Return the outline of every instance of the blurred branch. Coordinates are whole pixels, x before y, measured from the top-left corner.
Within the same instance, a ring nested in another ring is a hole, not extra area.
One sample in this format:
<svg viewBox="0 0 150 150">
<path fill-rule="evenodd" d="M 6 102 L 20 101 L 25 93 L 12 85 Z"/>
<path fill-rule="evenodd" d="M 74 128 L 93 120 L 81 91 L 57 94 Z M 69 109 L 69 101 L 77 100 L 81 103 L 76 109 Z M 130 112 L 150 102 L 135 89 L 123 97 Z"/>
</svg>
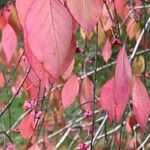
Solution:
<svg viewBox="0 0 150 150">
<path fill-rule="evenodd" d="M 107 120 L 108 116 L 109 115 L 106 115 L 103 120 L 96 133 L 93 139 L 93 146 L 97 138 L 105 124 Z"/>
<path fill-rule="evenodd" d="M 97 72 L 101 71 L 102 70 L 112 66 L 116 64 L 116 61 L 114 61 L 112 62 L 107 64 L 103 66 L 97 68 Z M 144 49 L 146 50 L 141 50 L 138 52 L 136 52 L 133 56 L 133 52 L 132 54 L 132 57 L 135 56 L 136 56 L 146 53 L 150 52 L 150 49 Z M 90 71 L 84 75 L 83 75 L 79 77 L 78 76 L 78 80 L 84 79 L 86 77 L 94 74 L 95 71 L 93 70 L 91 71 Z M 53 91 L 57 88 L 59 88 L 63 87 L 64 84 L 61 84 L 57 85 L 58 86 L 52 88 L 51 91 Z M 131 55 L 128 56 L 130 59 Z"/>
<path fill-rule="evenodd" d="M 59 141 L 56 146 L 56 148 L 59 148 L 61 145 L 69 135 L 69 134 L 71 131 L 71 127 L 69 127 L 65 133 Z"/>
<path fill-rule="evenodd" d="M 137 149 L 138 150 L 142 150 L 140 149 L 144 148 L 145 144 L 149 141 L 150 137 L 150 132 L 147 137 L 145 139 L 140 145 Z"/>
<path fill-rule="evenodd" d="M 138 6 L 131 9 L 128 14 L 124 20 L 121 24 L 119 28 L 123 28 L 122 27 L 126 22 L 130 16 L 135 10 L 140 9 L 150 8 L 150 5 L 141 6 L 143 5 L 139 6 Z"/>
<path fill-rule="evenodd" d="M 29 114 L 31 110 L 29 110 L 27 111 L 19 117 L 17 121 L 12 125 L 10 129 L 5 132 L 8 134 L 11 132 L 12 128 L 13 129 L 18 125 L 25 116 Z"/>
<path fill-rule="evenodd" d="M 140 34 L 140 35 L 137 41 L 133 51 L 129 59 L 131 62 L 132 60 L 135 56 L 137 51 L 142 39 L 145 32 L 150 24 L 150 17 L 149 17 L 145 25 L 145 26 Z"/>
</svg>

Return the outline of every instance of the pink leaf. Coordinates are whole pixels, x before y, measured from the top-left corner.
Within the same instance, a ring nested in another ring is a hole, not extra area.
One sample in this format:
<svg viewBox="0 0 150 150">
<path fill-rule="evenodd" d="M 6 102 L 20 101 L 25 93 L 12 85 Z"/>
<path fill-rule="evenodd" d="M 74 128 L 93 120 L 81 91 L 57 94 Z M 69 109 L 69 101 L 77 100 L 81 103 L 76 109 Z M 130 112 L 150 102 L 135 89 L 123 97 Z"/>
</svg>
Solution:
<svg viewBox="0 0 150 150">
<path fill-rule="evenodd" d="M 111 57 L 112 51 L 111 43 L 110 42 L 108 38 L 103 49 L 102 55 L 106 63 L 107 63 L 110 57 Z"/>
<path fill-rule="evenodd" d="M 40 61 L 44 68 L 51 76 L 57 80 L 68 67 L 70 64 L 74 56 L 74 51 L 73 49 L 69 49 L 71 41 L 72 35 L 72 19 L 68 11 L 64 6 L 64 5 L 57 0 L 33 0 L 33 1 L 28 11 L 26 18 L 25 25 L 26 39 L 29 47 L 33 54 L 37 59 L 39 61 Z M 67 22 L 66 20 L 65 18 L 67 18 Z"/>
<path fill-rule="evenodd" d="M 18 14 L 19 19 L 22 26 L 23 28 L 25 24 L 25 18 L 27 14 L 27 12 L 33 0 L 25 0 L 27 1 L 23 0 L 16 0 L 16 7 Z"/>
<path fill-rule="evenodd" d="M 122 1 L 118 0 L 115 0 L 115 4 L 116 10 L 118 14 L 121 18 L 123 21 L 127 15 L 129 11 L 129 9 L 128 9 L 126 0 L 120 0 Z"/>
<path fill-rule="evenodd" d="M 126 52 L 124 45 L 120 50 L 120 51 L 117 58 L 115 71 L 114 84 L 114 95 L 116 107 L 116 121 L 119 122 L 125 110 L 126 106 L 128 102 L 129 97 L 131 90 L 131 78 L 132 74 L 131 72 L 131 68 Z"/>
<path fill-rule="evenodd" d="M 45 135 L 44 139 L 44 143 L 45 143 L 46 150 L 56 150 L 55 146 L 51 143 L 50 142 L 47 135 L 46 137 Z"/>
<path fill-rule="evenodd" d="M 17 149 L 15 144 L 10 142 L 7 144 L 6 150 L 16 150 Z"/>
<path fill-rule="evenodd" d="M 82 107 L 85 111 L 90 112 L 92 109 L 92 104 L 94 96 L 94 91 L 93 93 L 94 89 L 94 85 L 92 81 L 87 77 L 85 77 L 82 82 L 80 92 L 80 96 L 79 94 L 80 98 L 80 102 Z"/>
<path fill-rule="evenodd" d="M 27 150 L 41 150 L 38 144 L 39 143 L 35 143 Z"/>
<path fill-rule="evenodd" d="M 36 74 L 40 79 L 43 83 L 47 90 L 47 92 L 50 88 L 52 83 L 53 84 L 56 81 L 47 71 L 43 66 L 43 64 L 38 60 L 37 59 L 33 54 L 31 50 L 29 48 L 27 42 L 26 44 L 26 39 L 25 41 L 25 53 L 28 61 L 31 66 Z M 73 51 L 74 53 L 76 45 L 75 44 L 75 40 L 73 36 L 72 41 L 70 47 L 70 51 Z"/>
<path fill-rule="evenodd" d="M 131 150 L 138 149 L 134 147 L 139 147 L 141 143 L 141 141 L 139 137 L 140 136 L 135 136 L 132 138 L 128 139 L 127 143 L 124 145 L 126 145 L 126 149 L 129 150 Z"/>
<path fill-rule="evenodd" d="M 64 79 L 68 79 L 70 77 L 74 67 L 75 62 L 74 59 L 73 60 L 70 65 L 64 73 Z"/>
<path fill-rule="evenodd" d="M 113 95 L 114 79 L 113 77 L 112 79 L 108 80 L 104 85 L 102 88 L 101 92 L 100 101 L 101 107 L 107 111 L 108 112 L 109 120 L 112 121 L 115 119 L 115 104 Z"/>
<path fill-rule="evenodd" d="M 66 108 L 69 107 L 74 101 L 76 96 L 78 95 L 79 87 L 79 83 L 78 79 L 76 75 L 72 75 L 65 84 L 62 90 L 61 96 L 63 105 L 65 109 Z"/>
<path fill-rule="evenodd" d="M 28 139 L 33 135 L 34 131 L 35 122 L 34 121 L 34 117 L 31 113 L 26 116 L 25 117 L 21 122 L 19 126 L 19 130 L 21 135 L 26 139 Z"/>
<path fill-rule="evenodd" d="M 54 83 L 54 80 L 50 75 L 43 67 L 42 62 L 41 64 L 33 54 L 31 50 L 29 48 L 27 43 L 25 41 L 25 54 L 27 58 L 29 63 L 38 77 L 40 78 L 47 90 L 48 91 L 50 89 L 51 85 L 51 83 Z"/>
<path fill-rule="evenodd" d="M 133 101 L 133 110 L 135 114 L 137 120 L 140 125 L 142 130 L 144 131 L 144 129 L 147 123 L 150 112 L 150 100 L 146 89 L 142 82 L 139 80 L 141 79 L 135 78 L 133 85 L 132 97 Z"/>
<path fill-rule="evenodd" d="M 3 28 L 2 37 L 2 44 L 4 51 L 6 55 L 7 60 L 9 63 L 12 57 L 14 52 L 15 52 L 17 44 L 17 39 L 16 34 L 13 28 L 8 24 Z"/>
<path fill-rule="evenodd" d="M 67 6 L 68 6 L 70 11 L 73 16 L 81 26 L 85 32 L 87 36 L 88 35 L 94 30 L 94 28 L 98 21 L 100 17 L 103 5 L 103 1 L 101 0 L 67 0 Z"/>
</svg>

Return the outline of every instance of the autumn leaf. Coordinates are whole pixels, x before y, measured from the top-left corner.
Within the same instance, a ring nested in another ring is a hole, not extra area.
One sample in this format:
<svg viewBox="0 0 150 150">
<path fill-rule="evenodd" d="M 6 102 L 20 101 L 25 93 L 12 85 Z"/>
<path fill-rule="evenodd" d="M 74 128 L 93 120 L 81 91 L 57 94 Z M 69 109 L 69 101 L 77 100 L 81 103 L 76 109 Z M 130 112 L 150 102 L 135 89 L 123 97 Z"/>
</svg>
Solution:
<svg viewBox="0 0 150 150">
<path fill-rule="evenodd" d="M 110 57 L 111 57 L 112 51 L 111 43 L 110 43 L 109 39 L 107 39 L 102 52 L 103 59 L 104 59 L 106 63 L 107 63 Z"/>
<path fill-rule="evenodd" d="M 115 118 L 115 108 L 116 106 L 114 100 L 113 92 L 114 82 L 114 78 L 113 78 L 109 80 L 103 85 L 103 86 L 101 90 L 100 99 L 100 104 L 103 109 L 107 111 L 108 115 L 110 121 L 113 121 Z"/>
<path fill-rule="evenodd" d="M 73 59 L 74 55 L 74 49 L 70 49 L 72 38 L 72 20 L 71 16 L 68 11 L 64 6 L 64 5 L 57 0 L 34 0 L 31 4 L 29 9 L 28 9 L 25 21 L 25 25 L 24 29 L 26 33 L 25 36 L 26 41 L 30 50 L 31 50 L 33 54 L 42 65 L 45 70 L 55 79 L 57 80 L 64 72 L 69 66 Z M 63 18 L 67 18 L 67 22 L 65 19 Z"/>
<path fill-rule="evenodd" d="M 35 122 L 34 121 L 34 117 L 31 113 L 26 116 L 24 118 L 21 122 L 19 126 L 19 128 L 20 134 L 24 137 L 22 138 L 28 139 L 32 136 L 35 131 L 34 130 Z"/>
<path fill-rule="evenodd" d="M 78 94 L 79 88 L 79 84 L 78 77 L 76 75 L 72 75 L 67 81 L 63 87 L 62 90 L 61 95 L 62 101 L 64 108 L 67 108 L 68 107 L 74 102 L 75 98 Z"/>
<path fill-rule="evenodd" d="M 103 1 L 101 0 L 67 0 L 67 5 L 70 11 L 73 16 L 81 26 L 82 27 L 86 34 L 87 35 L 88 35 L 93 31 L 95 26 L 99 20 L 102 10 L 103 5 Z"/>
<path fill-rule="evenodd" d="M 5 84 L 5 79 L 4 75 L 2 71 L 0 71 L 0 88 L 4 86 Z"/>
<path fill-rule="evenodd" d="M 87 77 L 85 77 L 82 82 L 81 85 L 81 86 L 79 94 L 80 102 L 81 106 L 85 111 L 90 112 L 92 109 L 92 104 L 94 97 L 94 85 L 92 81 Z"/>
<path fill-rule="evenodd" d="M 28 9 L 29 9 L 31 4 L 33 0 L 25 0 L 27 1 L 23 0 L 16 0 L 16 7 L 18 14 L 19 19 L 22 26 L 23 28 L 25 24 L 25 20 L 27 13 Z"/>
<path fill-rule="evenodd" d="M 128 101 L 131 91 L 131 79 L 132 75 L 130 63 L 127 56 L 125 48 L 125 46 L 123 46 L 120 50 L 117 58 L 115 71 L 114 82 L 114 99 L 116 106 L 116 121 L 119 122 L 121 118 L 122 117 L 127 105 Z"/>
<path fill-rule="evenodd" d="M 147 123 L 150 112 L 150 99 L 146 89 L 144 85 L 139 78 L 135 77 L 133 80 L 132 98 L 133 102 L 133 111 L 135 114 L 137 120 L 140 125 L 142 130 L 144 131 Z"/>
<path fill-rule="evenodd" d="M 7 60 L 9 63 L 16 49 L 17 45 L 17 39 L 16 34 L 13 28 L 8 24 L 7 23 L 3 29 L 2 36 L 2 46 L 6 55 Z"/>
</svg>

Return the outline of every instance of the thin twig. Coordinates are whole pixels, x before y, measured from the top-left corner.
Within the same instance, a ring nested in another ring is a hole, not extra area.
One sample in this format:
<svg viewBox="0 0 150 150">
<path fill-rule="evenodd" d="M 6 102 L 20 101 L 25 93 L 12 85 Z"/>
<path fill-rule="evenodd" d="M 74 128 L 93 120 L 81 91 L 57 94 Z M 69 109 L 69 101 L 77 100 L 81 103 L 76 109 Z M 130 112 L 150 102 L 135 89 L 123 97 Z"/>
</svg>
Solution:
<svg viewBox="0 0 150 150">
<path fill-rule="evenodd" d="M 31 110 L 29 110 L 27 111 L 19 117 L 17 121 L 12 125 L 10 129 L 5 132 L 8 134 L 11 132 L 12 128 L 13 129 L 20 123 L 23 118 L 31 112 Z"/>
<path fill-rule="evenodd" d="M 94 87 L 93 91 L 94 89 L 93 94 L 93 99 L 92 114 L 92 127 L 91 140 L 90 149 L 92 150 L 93 148 L 93 141 L 95 129 L 95 112 L 94 114 L 96 107 L 96 99 L 95 94 L 96 96 L 96 90 L 97 76 L 98 61 L 98 54 L 97 56 L 98 52 L 98 25 L 97 23 L 96 29 L 97 31 L 96 32 L 97 36 L 96 34 L 96 39 L 95 54 L 95 59 L 94 74 Z"/>
<path fill-rule="evenodd" d="M 15 68 L 12 73 L 10 77 L 7 82 L 8 84 L 14 75 L 20 63 L 25 52 L 24 50 L 20 57 L 15 67 Z"/>
<path fill-rule="evenodd" d="M 148 27 L 150 23 L 150 17 L 149 17 L 145 25 L 145 26 L 142 31 L 137 41 L 133 51 L 129 59 L 131 62 L 133 58 L 134 58 L 140 44 L 143 36 Z"/>
<path fill-rule="evenodd" d="M 17 95 L 21 89 L 25 81 L 28 76 L 29 73 L 31 69 L 31 67 L 29 67 L 24 78 L 18 88 L 15 94 L 14 95 L 10 100 L 7 105 L 0 114 L 0 117 L 4 114 L 7 109 L 11 106 Z"/>
<path fill-rule="evenodd" d="M 79 134 L 77 133 L 74 138 L 70 144 L 68 148 L 68 150 L 72 150 L 72 148 L 74 144 L 77 140 L 79 136 Z"/>
<path fill-rule="evenodd" d="M 137 150 L 141 150 L 144 146 L 150 139 L 150 132 L 147 137 L 145 139 L 140 145 L 137 149 Z"/>
<path fill-rule="evenodd" d="M 112 66 L 116 64 L 116 61 L 114 61 L 112 62 L 97 68 L 97 72 L 98 72 L 102 70 Z M 77 78 L 79 79 L 77 80 L 81 80 L 88 76 L 92 76 L 90 75 L 94 74 L 95 71 L 93 70 L 91 71 L 90 71 L 87 73 Z M 150 52 L 150 49 L 144 49 L 146 50 L 141 50 L 138 52 L 136 52 L 136 54 L 134 56 L 140 55 L 145 53 Z M 63 87 L 64 84 L 60 84 L 56 86 L 51 89 L 51 91 L 53 91 L 57 88 L 59 88 Z M 131 56 L 132 55 L 128 56 L 130 59 Z"/>
<path fill-rule="evenodd" d="M 71 130 L 71 127 L 67 129 L 67 130 L 58 143 L 57 142 L 56 148 L 59 148 L 61 145 L 65 140 L 68 136 Z"/>
<path fill-rule="evenodd" d="M 121 24 L 119 28 L 123 28 L 122 27 L 126 22 L 130 16 L 134 11 L 134 10 L 139 9 L 150 8 L 150 5 L 146 5 L 145 7 L 143 6 L 139 6 L 135 7 L 131 10 L 130 10 L 128 14 L 124 20 Z"/>
<path fill-rule="evenodd" d="M 93 139 L 93 146 L 97 138 L 105 124 L 107 120 L 108 116 L 109 115 L 106 115 L 103 120 L 95 135 Z"/>
<path fill-rule="evenodd" d="M 3 134 L 8 138 L 11 143 L 13 143 L 13 140 L 11 138 L 6 132 L 2 131 L 1 130 L 0 134 Z"/>
<path fill-rule="evenodd" d="M 108 136 L 114 133 L 119 130 L 122 126 L 120 123 L 119 125 L 114 128 L 113 130 L 108 131 L 107 136 Z M 105 137 L 105 134 L 102 134 L 98 136 L 96 140 L 97 140 L 101 139 Z M 90 141 L 87 141 L 86 144 L 90 144 Z M 125 122 L 124 120 L 123 125 L 125 125 L 126 121 Z"/>
</svg>

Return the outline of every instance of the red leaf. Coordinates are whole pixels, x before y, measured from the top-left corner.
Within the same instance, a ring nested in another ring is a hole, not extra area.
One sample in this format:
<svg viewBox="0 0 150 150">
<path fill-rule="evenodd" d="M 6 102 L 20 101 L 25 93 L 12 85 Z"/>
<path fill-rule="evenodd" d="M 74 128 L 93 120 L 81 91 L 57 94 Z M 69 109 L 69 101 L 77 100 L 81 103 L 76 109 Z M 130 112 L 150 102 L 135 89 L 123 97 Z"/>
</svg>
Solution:
<svg viewBox="0 0 150 150">
<path fill-rule="evenodd" d="M 133 85 L 132 97 L 133 101 L 133 110 L 135 114 L 137 120 L 140 125 L 142 130 L 144 131 L 144 129 L 147 123 L 150 112 L 150 100 L 146 89 L 142 82 L 139 80 L 141 79 L 135 78 Z"/>
<path fill-rule="evenodd" d="M 0 88 L 4 86 L 5 84 L 5 79 L 4 75 L 2 71 L 0 71 Z"/>
<path fill-rule="evenodd" d="M 27 115 L 21 122 L 19 126 L 19 130 L 21 135 L 26 139 L 28 139 L 33 135 L 34 131 L 35 122 L 34 121 L 34 117 L 31 113 Z"/>
<path fill-rule="evenodd" d="M 107 63 L 110 57 L 111 57 L 112 51 L 111 43 L 110 42 L 108 38 L 103 49 L 102 55 L 106 63 Z"/>
<path fill-rule="evenodd" d="M 33 54 L 37 59 L 43 66 L 45 70 L 51 74 L 51 76 L 57 80 L 68 67 L 70 64 L 74 56 L 74 51 L 73 49 L 69 49 L 71 41 L 72 35 L 72 19 L 67 9 L 57 0 L 33 0 L 33 1 L 28 11 L 26 18 L 25 25 L 26 39 L 29 47 Z M 67 22 L 66 20 L 65 18 L 67 18 Z"/>
<path fill-rule="evenodd" d="M 94 85 L 92 81 L 87 77 L 85 78 L 84 78 L 81 85 L 80 93 L 79 97 L 80 95 L 80 102 L 82 107 L 85 111 L 90 112 L 92 109 L 92 104 L 94 96 Z"/>
<path fill-rule="evenodd" d="M 100 17 L 102 9 L 103 3 L 103 1 L 101 0 L 67 0 L 67 6 L 68 6 L 70 11 L 73 16 L 81 26 L 85 32 L 87 36 L 88 35 L 94 30 L 94 28 L 98 21 Z"/>
<path fill-rule="evenodd" d="M 1 15 L 0 18 L 0 29 L 3 29 L 4 25 L 5 27 L 6 21 L 5 17 Z"/>
<path fill-rule="evenodd" d="M 76 96 L 78 95 L 79 88 L 79 84 L 78 77 L 76 75 L 72 75 L 74 76 L 71 76 L 65 84 L 62 90 L 61 96 L 63 105 L 64 107 L 65 108 L 69 107 L 74 101 Z"/>
<path fill-rule="evenodd" d="M 4 51 L 6 55 L 7 60 L 9 63 L 12 57 L 14 52 L 15 52 L 17 44 L 17 39 L 16 34 L 12 27 L 8 24 L 3 28 L 2 37 L 2 44 Z"/>
<path fill-rule="evenodd" d="M 28 95 L 28 98 L 31 99 L 37 99 L 39 95 L 39 87 L 35 86 L 33 82 L 31 82 L 31 81 L 28 76 L 24 84 L 24 88 Z M 38 83 L 39 83 L 39 82 L 38 81 Z"/>
<path fill-rule="evenodd" d="M 120 51 L 117 58 L 115 71 L 114 84 L 114 95 L 116 107 L 116 121 L 119 122 L 125 110 L 126 106 L 128 102 L 129 97 L 131 90 L 131 78 L 132 74 L 131 72 L 131 68 L 126 52 L 124 45 L 120 50 Z"/>
<path fill-rule="evenodd" d="M 129 133 L 133 133 L 134 131 L 133 127 L 137 124 L 137 119 L 136 121 L 135 115 L 131 114 L 126 120 L 126 131 Z"/>
<path fill-rule="evenodd" d="M 113 78 L 109 80 L 104 84 L 104 86 L 102 88 L 101 92 L 100 103 L 103 109 L 107 111 L 108 112 L 109 120 L 112 121 L 115 119 L 115 104 L 113 94 L 114 78 Z"/>
</svg>

